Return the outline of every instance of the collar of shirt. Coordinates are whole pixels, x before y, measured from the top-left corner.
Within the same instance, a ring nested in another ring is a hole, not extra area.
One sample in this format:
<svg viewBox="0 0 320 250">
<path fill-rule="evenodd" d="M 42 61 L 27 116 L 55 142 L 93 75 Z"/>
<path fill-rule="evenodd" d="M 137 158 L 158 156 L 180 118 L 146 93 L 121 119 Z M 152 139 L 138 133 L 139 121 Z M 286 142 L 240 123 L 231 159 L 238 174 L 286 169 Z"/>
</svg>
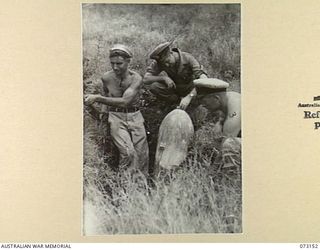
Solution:
<svg viewBox="0 0 320 250">
<path fill-rule="evenodd" d="M 171 50 L 178 53 L 178 60 L 176 66 L 177 74 L 180 74 L 183 70 L 186 65 L 188 65 L 188 59 L 187 59 L 185 54 L 184 53 L 183 54 L 181 50 L 177 48 L 174 48 Z"/>
</svg>

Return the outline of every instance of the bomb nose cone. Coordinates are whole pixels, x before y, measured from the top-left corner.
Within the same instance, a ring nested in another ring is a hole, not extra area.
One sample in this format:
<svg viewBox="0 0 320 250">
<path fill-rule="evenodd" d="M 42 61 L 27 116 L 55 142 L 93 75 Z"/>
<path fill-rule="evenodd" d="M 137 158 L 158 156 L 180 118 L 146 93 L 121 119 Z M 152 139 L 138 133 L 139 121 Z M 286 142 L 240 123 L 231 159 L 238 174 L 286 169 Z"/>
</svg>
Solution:
<svg viewBox="0 0 320 250">
<path fill-rule="evenodd" d="M 156 174 L 162 169 L 173 169 L 180 165 L 185 159 L 187 155 L 188 146 L 192 138 L 194 133 L 194 129 L 191 118 L 189 116 L 186 112 L 180 109 L 175 109 L 168 114 L 163 120 L 160 126 L 159 131 L 155 165 Z"/>
</svg>

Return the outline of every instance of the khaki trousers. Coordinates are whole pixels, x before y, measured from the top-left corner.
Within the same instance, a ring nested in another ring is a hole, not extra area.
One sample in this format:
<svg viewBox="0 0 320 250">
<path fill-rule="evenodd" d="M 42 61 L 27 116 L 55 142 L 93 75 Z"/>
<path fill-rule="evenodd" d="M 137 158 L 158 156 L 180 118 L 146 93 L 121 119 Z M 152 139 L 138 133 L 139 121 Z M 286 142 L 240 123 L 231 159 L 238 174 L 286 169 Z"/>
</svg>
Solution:
<svg viewBox="0 0 320 250">
<path fill-rule="evenodd" d="M 120 154 L 119 169 L 121 171 L 128 168 L 132 168 L 139 169 L 143 174 L 148 175 L 149 155 L 149 151 L 145 129 L 144 124 L 144 120 L 142 115 L 140 111 L 131 113 L 113 112 L 109 112 L 109 116 L 108 121 L 110 125 L 110 131 L 112 139 L 118 149 Z"/>
</svg>

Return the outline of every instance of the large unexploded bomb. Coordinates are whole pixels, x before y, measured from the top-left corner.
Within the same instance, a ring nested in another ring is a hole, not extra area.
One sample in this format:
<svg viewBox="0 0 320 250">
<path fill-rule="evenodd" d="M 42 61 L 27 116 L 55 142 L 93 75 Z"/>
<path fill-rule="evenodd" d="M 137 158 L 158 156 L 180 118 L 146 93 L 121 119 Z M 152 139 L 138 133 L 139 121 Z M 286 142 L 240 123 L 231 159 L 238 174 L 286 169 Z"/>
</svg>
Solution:
<svg viewBox="0 0 320 250">
<path fill-rule="evenodd" d="M 188 149 L 188 146 L 194 134 L 194 129 L 192 121 L 189 116 L 186 112 L 180 109 L 175 109 L 168 114 L 163 120 L 160 126 L 158 137 L 158 142 L 156 151 L 155 166 L 155 176 L 158 176 L 160 170 L 170 170 L 178 166 L 183 162 L 186 157 Z"/>
</svg>

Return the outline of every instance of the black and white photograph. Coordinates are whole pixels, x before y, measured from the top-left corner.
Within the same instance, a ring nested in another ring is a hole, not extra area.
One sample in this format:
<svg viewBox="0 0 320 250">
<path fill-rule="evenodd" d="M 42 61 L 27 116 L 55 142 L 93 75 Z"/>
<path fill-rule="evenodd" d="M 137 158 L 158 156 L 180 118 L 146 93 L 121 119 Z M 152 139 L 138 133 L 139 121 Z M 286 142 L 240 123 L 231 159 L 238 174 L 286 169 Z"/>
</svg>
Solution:
<svg viewBox="0 0 320 250">
<path fill-rule="evenodd" d="M 320 128 L 319 52 L 320 30 L 320 1 L 272 1 L 268 0 L 214 1 L 161 1 L 30 0 L 26 1 L 3 1 L 0 8 L 2 109 L 0 160 L 0 236 L 1 248 L 66 248 L 70 249 L 127 247 L 156 248 L 165 243 L 166 248 L 254 248 L 267 244 L 274 248 L 319 248 L 320 217 L 319 152 L 318 140 Z"/>
<path fill-rule="evenodd" d="M 242 233 L 242 203 L 241 112 L 241 4 L 100 4 L 82 3 L 81 7 L 82 23 L 83 128 L 83 178 L 82 229 L 83 235 L 152 234 L 183 234 L 206 233 L 235 234 Z"/>
</svg>

